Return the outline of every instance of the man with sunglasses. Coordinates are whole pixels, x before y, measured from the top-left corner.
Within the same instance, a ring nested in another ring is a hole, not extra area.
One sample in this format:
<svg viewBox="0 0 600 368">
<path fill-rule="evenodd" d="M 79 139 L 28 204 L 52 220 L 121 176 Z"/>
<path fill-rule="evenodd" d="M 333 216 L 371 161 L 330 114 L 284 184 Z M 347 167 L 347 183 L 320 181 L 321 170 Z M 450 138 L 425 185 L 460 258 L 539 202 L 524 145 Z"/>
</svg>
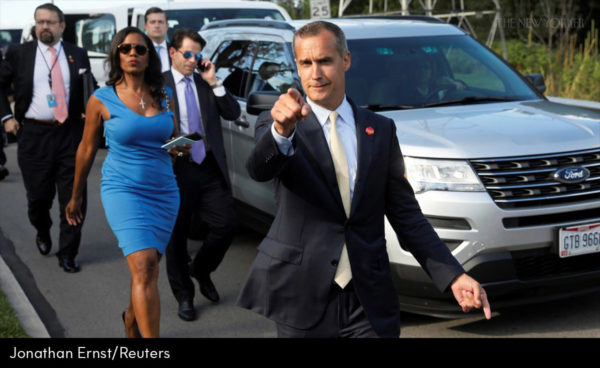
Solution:
<svg viewBox="0 0 600 368">
<path fill-rule="evenodd" d="M 50 209 L 57 191 L 60 208 L 60 228 L 58 257 L 60 266 L 68 273 L 79 272 L 79 267 L 75 260 L 80 244 L 82 224 L 70 226 L 66 220 L 64 210 L 71 196 L 75 167 L 75 154 L 83 133 L 84 123 L 82 118 L 85 111 L 84 100 L 84 74 L 91 72 L 87 51 L 67 42 L 60 42 L 66 25 L 63 12 L 53 4 L 47 3 L 37 7 L 34 13 L 36 40 L 9 48 L 4 61 L 0 67 L 0 117 L 7 132 L 18 135 L 18 162 L 27 194 L 29 220 L 37 231 L 36 244 L 40 254 L 47 255 L 51 250 L 50 228 L 52 224 Z M 7 99 L 11 83 L 14 87 L 14 116 Z M 85 215 L 85 193 L 82 211 Z"/>
<path fill-rule="evenodd" d="M 195 30 L 179 28 L 175 31 L 169 51 L 172 63 L 171 70 L 164 73 L 166 85 L 174 91 L 172 108 L 179 124 L 181 134 L 199 133 L 203 138 L 192 146 L 190 156 L 177 157 L 174 166 L 180 192 L 180 206 L 178 216 L 170 243 L 166 251 L 167 272 L 171 288 L 179 304 L 178 315 L 183 320 L 190 321 L 195 319 L 195 311 L 193 306 L 194 286 L 190 276 L 196 278 L 199 283 L 201 293 L 208 299 L 214 302 L 219 301 L 219 295 L 209 275 L 218 267 L 231 243 L 237 222 L 225 155 L 221 124 L 221 117 L 228 120 L 236 120 L 240 115 L 240 105 L 216 77 L 214 65 L 207 59 L 202 58 L 201 52 L 206 42 Z M 187 240 L 192 214 L 197 214 L 203 222 L 208 225 L 208 232 L 200 249 L 190 263 L 187 248 Z"/>
</svg>

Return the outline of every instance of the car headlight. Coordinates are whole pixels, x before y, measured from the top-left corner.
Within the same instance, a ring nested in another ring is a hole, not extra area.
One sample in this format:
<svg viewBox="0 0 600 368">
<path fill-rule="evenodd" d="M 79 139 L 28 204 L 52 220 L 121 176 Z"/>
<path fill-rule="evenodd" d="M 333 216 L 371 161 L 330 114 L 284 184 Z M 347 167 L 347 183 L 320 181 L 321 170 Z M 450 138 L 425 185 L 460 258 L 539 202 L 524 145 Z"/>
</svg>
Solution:
<svg viewBox="0 0 600 368">
<path fill-rule="evenodd" d="M 407 178 L 416 194 L 431 190 L 444 191 L 473 191 L 477 192 L 485 190 L 479 179 L 471 167 L 466 161 L 456 160 L 445 160 L 425 159 L 409 157 L 404 157 L 406 169 Z"/>
</svg>

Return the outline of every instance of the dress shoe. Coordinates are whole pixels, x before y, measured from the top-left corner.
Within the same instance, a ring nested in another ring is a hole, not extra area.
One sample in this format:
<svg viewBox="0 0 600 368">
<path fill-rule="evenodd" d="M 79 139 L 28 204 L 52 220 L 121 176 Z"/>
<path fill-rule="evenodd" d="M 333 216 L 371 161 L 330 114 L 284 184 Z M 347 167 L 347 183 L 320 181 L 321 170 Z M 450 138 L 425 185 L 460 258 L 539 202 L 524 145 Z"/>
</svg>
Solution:
<svg viewBox="0 0 600 368">
<path fill-rule="evenodd" d="M 2 180 L 7 176 L 9 175 L 9 171 L 5 167 L 0 165 L 0 180 Z"/>
<path fill-rule="evenodd" d="M 52 243 L 49 232 L 38 232 L 38 233 L 36 237 L 36 244 L 39 251 L 42 255 L 46 255 L 50 252 L 52 245 Z"/>
<path fill-rule="evenodd" d="M 179 303 L 178 316 L 182 319 L 186 321 L 193 321 L 195 318 L 195 310 L 194 308 L 192 299 L 184 299 Z"/>
<path fill-rule="evenodd" d="M 200 287 L 200 292 L 208 299 L 213 302 L 218 302 L 220 298 L 215 286 L 212 281 L 208 275 L 205 275 L 207 276 L 198 279 L 198 280 Z"/>
<path fill-rule="evenodd" d="M 210 278 L 209 274 L 203 275 L 199 274 L 195 272 L 191 264 L 189 264 L 189 270 L 190 276 L 194 277 L 198 281 L 201 294 L 211 301 L 214 302 L 218 302 L 220 298 L 215 286 Z"/>
<path fill-rule="evenodd" d="M 75 259 L 69 259 L 71 258 L 57 256 L 59 260 L 59 266 L 62 267 L 65 272 L 70 273 L 75 273 L 80 271 L 80 267 L 79 266 L 74 260 Z"/>
</svg>

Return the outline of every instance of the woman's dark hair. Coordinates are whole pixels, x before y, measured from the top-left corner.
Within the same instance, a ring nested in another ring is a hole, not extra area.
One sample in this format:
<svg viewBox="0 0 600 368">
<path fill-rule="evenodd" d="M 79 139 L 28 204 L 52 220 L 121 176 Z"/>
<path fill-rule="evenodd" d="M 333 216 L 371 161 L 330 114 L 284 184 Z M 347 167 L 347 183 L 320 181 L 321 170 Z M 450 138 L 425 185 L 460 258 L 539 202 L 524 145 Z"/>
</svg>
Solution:
<svg viewBox="0 0 600 368">
<path fill-rule="evenodd" d="M 109 56 L 104 63 L 110 67 L 109 78 L 106 84 L 114 86 L 123 79 L 124 73 L 121 67 L 120 53 L 117 46 L 123 43 L 128 34 L 135 33 L 141 35 L 144 40 L 145 44 L 148 49 L 148 65 L 144 72 L 144 81 L 150 88 L 150 93 L 153 99 L 159 106 L 163 107 L 163 101 L 166 97 L 163 90 L 164 80 L 161 70 L 161 62 L 150 38 L 137 27 L 126 27 L 118 32 L 113 39 L 110 49 Z"/>
</svg>

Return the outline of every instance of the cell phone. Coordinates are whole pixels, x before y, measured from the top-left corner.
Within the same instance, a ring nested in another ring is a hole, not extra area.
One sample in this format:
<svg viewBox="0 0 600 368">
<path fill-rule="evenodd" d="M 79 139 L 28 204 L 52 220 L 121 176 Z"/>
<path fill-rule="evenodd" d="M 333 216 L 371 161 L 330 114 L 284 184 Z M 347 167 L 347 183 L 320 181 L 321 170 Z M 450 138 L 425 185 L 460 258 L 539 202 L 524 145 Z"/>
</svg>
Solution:
<svg viewBox="0 0 600 368">
<path fill-rule="evenodd" d="M 206 71 L 206 67 L 202 64 L 201 65 L 202 59 L 200 59 L 198 63 L 198 69 L 200 72 L 204 72 Z"/>
<path fill-rule="evenodd" d="M 197 141 L 203 139 L 203 136 L 197 132 L 192 132 L 194 133 L 191 133 L 183 136 L 194 141 Z"/>
</svg>

